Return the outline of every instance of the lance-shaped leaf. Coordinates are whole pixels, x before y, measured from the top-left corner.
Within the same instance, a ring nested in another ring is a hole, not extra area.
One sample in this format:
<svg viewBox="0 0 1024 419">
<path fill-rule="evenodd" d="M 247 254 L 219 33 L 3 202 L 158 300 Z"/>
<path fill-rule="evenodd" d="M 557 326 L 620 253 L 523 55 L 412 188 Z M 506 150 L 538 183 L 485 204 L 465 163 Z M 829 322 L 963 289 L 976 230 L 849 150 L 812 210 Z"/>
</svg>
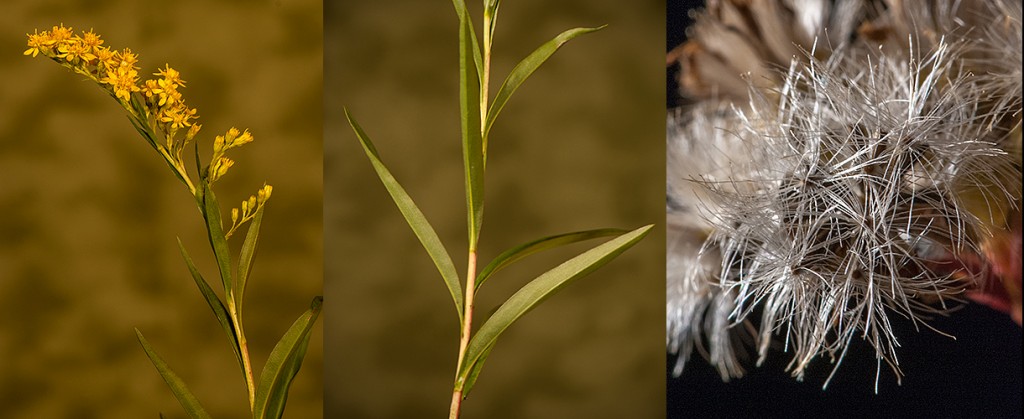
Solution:
<svg viewBox="0 0 1024 419">
<path fill-rule="evenodd" d="M 474 31 L 470 31 L 470 36 L 473 53 L 473 57 L 478 78 L 478 85 L 482 82 L 479 77 L 483 72 L 482 67 L 482 61 L 481 51 Z M 472 27 L 472 22 L 467 10 L 464 0 L 453 0 L 453 4 L 460 20 L 460 22 L 464 18 L 470 22 L 470 27 Z"/>
<path fill-rule="evenodd" d="M 461 389 L 464 395 L 469 392 L 472 382 L 468 379 L 470 374 L 479 374 L 479 364 L 483 362 L 501 334 L 514 322 L 527 312 L 574 280 L 584 276 L 608 262 L 636 243 L 648 233 L 653 225 L 647 225 L 613 239 L 569 260 L 539 276 L 524 286 L 501 305 L 495 313 L 485 322 L 472 338 L 467 348 L 456 382 L 456 389 Z"/>
<path fill-rule="evenodd" d="M 401 186 L 380 159 L 378 154 L 370 139 L 345 108 L 346 118 L 353 129 L 373 167 L 402 214 L 434 262 L 449 290 L 455 303 L 461 326 L 463 319 L 463 296 L 458 275 L 449 254 L 444 247 L 435 231 L 411 198 Z"/>
<path fill-rule="evenodd" d="M 460 46 L 460 100 L 462 139 L 467 200 L 469 242 L 469 251 L 475 251 L 483 216 L 484 178 L 484 158 L 481 132 L 480 85 L 475 66 L 471 64 L 473 53 L 473 46 L 470 40 L 470 35 L 473 31 L 467 13 L 461 13 L 460 18 L 459 42 Z"/>
<path fill-rule="evenodd" d="M 156 140 L 152 135 L 147 127 L 148 125 L 144 117 L 141 118 L 129 113 L 128 118 L 137 131 L 147 142 L 154 150 L 158 150 L 158 146 Z"/>
<path fill-rule="evenodd" d="M 156 353 L 144 337 L 140 331 L 136 328 L 135 330 L 139 341 L 147 355 L 186 412 L 194 419 L 207 419 L 211 418 L 201 405 L 199 401 L 183 382 L 167 365 Z"/>
<path fill-rule="evenodd" d="M 602 29 L 607 25 L 594 28 L 576 28 L 565 31 L 541 46 L 517 64 L 513 69 L 499 90 L 487 113 L 483 137 L 487 137 L 494 121 L 511 96 L 530 75 L 565 43 L 578 36 Z"/>
<path fill-rule="evenodd" d="M 233 321 L 220 299 L 198 271 L 179 238 L 178 243 L 179 249 L 198 288 L 218 320 L 231 344 L 237 360 L 242 371 L 245 371 L 238 339 L 233 325 Z"/>
<path fill-rule="evenodd" d="M 241 314 L 241 309 L 248 278 L 251 272 L 258 243 L 258 238 L 263 214 L 265 206 L 259 205 L 253 217 L 250 221 L 245 240 L 244 240 L 240 251 L 238 271 L 235 282 L 234 298 L 237 311 Z"/>
<path fill-rule="evenodd" d="M 484 349 L 478 361 L 471 368 L 466 376 L 463 388 L 462 399 L 467 399 L 469 392 L 473 387 L 481 371 L 485 361 L 489 356 L 491 351 L 495 345 L 492 341 L 491 345 Z"/>
<path fill-rule="evenodd" d="M 150 128 L 147 117 L 145 117 L 145 108 L 138 108 L 138 101 L 133 98 L 132 105 L 136 109 L 136 113 L 141 112 L 142 117 L 138 117 L 130 113 L 128 115 L 129 120 L 137 131 L 147 142 L 153 149 L 162 154 L 165 162 L 178 180 L 187 185 L 187 183 L 181 173 L 178 172 L 171 160 L 169 160 L 170 155 L 160 152 L 161 148 L 156 141 Z"/>
<path fill-rule="evenodd" d="M 231 299 L 234 290 L 231 274 L 230 256 L 229 249 L 222 227 L 220 209 L 219 205 L 208 181 L 204 179 L 201 183 L 202 185 L 203 214 L 207 224 L 208 237 L 214 252 L 222 282 L 223 288 L 226 294 L 226 299 Z"/>
<path fill-rule="evenodd" d="M 493 44 L 494 35 L 497 19 L 497 15 L 500 3 L 500 0 L 485 0 L 484 9 L 485 22 L 489 16 L 490 22 L 490 26 L 489 31 L 491 35 L 490 40 Z M 490 44 L 487 46 L 488 50 L 491 46 Z"/>
<path fill-rule="evenodd" d="M 488 278 L 499 270 L 504 268 L 525 257 L 537 252 L 569 244 L 596 238 L 620 235 L 627 232 L 627 230 L 617 229 L 594 229 L 551 236 L 528 242 L 505 251 L 489 263 L 480 273 L 477 277 L 475 284 L 477 291 Z"/>
<path fill-rule="evenodd" d="M 208 172 L 208 168 L 202 165 L 201 160 L 199 153 L 198 146 L 198 142 L 194 142 L 193 144 L 195 167 L 197 174 L 197 178 L 201 180 L 201 181 L 205 181 L 206 175 Z M 200 188 L 197 194 L 197 200 L 202 198 L 198 194 L 202 193 L 202 188 Z M 200 207 L 201 212 L 202 210 L 202 200 L 198 201 Z"/>
<path fill-rule="evenodd" d="M 287 400 L 287 395 L 291 382 L 299 370 L 307 348 L 313 326 L 321 310 L 323 297 L 319 296 L 314 298 L 310 308 L 297 319 L 273 349 L 261 374 L 255 395 L 254 418 L 258 419 L 271 418 L 277 419 L 281 417 Z"/>
</svg>

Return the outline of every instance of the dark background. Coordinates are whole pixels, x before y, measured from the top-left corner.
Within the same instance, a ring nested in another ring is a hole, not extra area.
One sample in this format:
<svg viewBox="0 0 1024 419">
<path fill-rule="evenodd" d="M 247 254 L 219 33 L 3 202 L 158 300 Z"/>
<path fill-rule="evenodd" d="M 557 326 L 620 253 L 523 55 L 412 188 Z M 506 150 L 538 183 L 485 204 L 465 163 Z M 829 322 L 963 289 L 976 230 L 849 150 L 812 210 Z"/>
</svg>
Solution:
<svg viewBox="0 0 1024 419">
<path fill-rule="evenodd" d="M 971 303 L 948 318 L 938 318 L 930 325 L 956 337 L 956 341 L 924 328 L 918 332 L 905 319 L 897 318 L 893 325 L 901 345 L 897 352 L 904 377 L 900 386 L 887 365 L 883 364 L 879 382 L 878 395 L 874 393 L 876 365 L 873 348 L 862 340 L 855 340 L 842 364 L 826 390 L 821 388 L 833 368 L 827 359 L 818 359 L 809 369 L 803 382 L 798 382 L 785 371 L 791 355 L 774 348 L 763 366 L 755 368 L 756 350 L 751 347 L 745 365 L 747 375 L 724 384 L 716 370 L 695 353 L 680 378 L 670 377 L 676 358 L 669 354 L 667 365 L 668 382 L 667 397 L 669 418 L 706 417 L 729 418 L 768 417 L 804 418 L 809 417 L 904 418 L 931 417 L 1010 418 L 1021 417 L 1022 391 L 1021 328 L 1002 313 Z M 688 11 L 704 2 L 669 0 L 666 51 L 685 41 L 684 28 L 690 24 Z M 675 80 L 678 65 L 668 69 L 668 108 L 683 104 Z"/>
</svg>

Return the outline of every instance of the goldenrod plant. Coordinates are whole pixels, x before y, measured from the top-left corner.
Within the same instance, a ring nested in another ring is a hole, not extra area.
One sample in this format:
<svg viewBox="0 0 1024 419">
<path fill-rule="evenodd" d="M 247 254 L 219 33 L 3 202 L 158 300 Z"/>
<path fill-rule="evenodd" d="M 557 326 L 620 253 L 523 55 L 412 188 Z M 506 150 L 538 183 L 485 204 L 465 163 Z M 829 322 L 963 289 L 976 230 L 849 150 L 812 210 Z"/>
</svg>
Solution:
<svg viewBox="0 0 1024 419">
<path fill-rule="evenodd" d="M 456 0 L 454 4 L 459 24 L 459 93 L 462 139 L 462 158 L 465 180 L 468 240 L 465 277 L 460 278 L 451 257 L 434 229 L 406 191 L 393 176 L 367 134 L 346 108 L 346 116 L 372 166 L 407 222 L 435 264 L 455 304 L 460 334 L 458 355 L 449 413 L 451 418 L 459 417 L 463 401 L 472 389 L 486 360 L 501 334 L 526 313 L 559 290 L 608 262 L 642 239 L 653 226 L 649 225 L 631 231 L 615 229 L 597 229 L 549 236 L 528 242 L 505 251 L 480 270 L 477 252 L 483 222 L 485 181 L 489 134 L 497 116 L 513 94 L 528 77 L 566 42 L 581 35 L 593 32 L 601 28 L 577 28 L 566 31 L 539 47 L 516 65 L 495 94 L 490 93 L 492 47 L 500 1 L 483 1 L 482 37 L 478 37 L 464 1 Z M 565 262 L 530 281 L 504 302 L 478 327 L 474 329 L 474 321 L 478 316 L 476 301 L 483 284 L 500 270 L 531 254 L 563 245 L 601 237 L 615 238 Z"/>
<path fill-rule="evenodd" d="M 245 291 L 252 273 L 265 207 L 273 192 L 272 185 L 265 184 L 230 212 L 230 223 L 222 219 L 222 210 L 212 189 L 215 183 L 225 175 L 235 162 L 225 155 L 227 151 L 252 142 L 254 137 L 249 131 L 232 128 L 214 138 L 212 154 L 204 165 L 199 151 L 198 136 L 201 129 L 196 109 L 187 106 L 180 91 L 186 84 L 178 71 L 168 65 L 154 73 L 155 78 L 140 81 L 138 56 L 129 49 L 117 50 L 104 46 L 104 40 L 92 30 L 79 34 L 62 24 L 50 30 L 29 34 L 25 55 L 46 57 L 97 84 L 124 108 L 134 128 L 160 156 L 193 197 L 204 222 L 218 270 L 223 297 L 215 291 L 195 266 L 189 254 L 179 240 L 179 248 L 194 281 L 228 338 L 240 368 L 248 395 L 248 404 L 253 418 L 279 418 L 283 413 L 290 384 L 300 368 L 314 324 L 321 311 L 322 297 L 315 297 L 309 309 L 298 318 L 277 343 L 261 371 L 254 368 L 246 338 L 242 315 Z M 157 353 L 137 328 L 137 337 L 145 352 L 186 412 L 193 418 L 210 418 L 197 398 Z M 247 225 L 237 258 L 232 257 L 228 240 Z M 193 175 L 189 171 L 185 159 L 194 160 Z"/>
<path fill-rule="evenodd" d="M 817 358 L 830 359 L 834 375 L 854 339 L 863 339 L 874 348 L 876 387 L 883 363 L 900 379 L 899 338 L 893 323 L 905 320 L 927 329 L 931 318 L 950 314 L 967 299 L 987 304 L 1021 324 L 1021 4 L 1017 1 L 970 2 L 946 1 L 922 2 L 875 0 L 787 2 L 712 1 L 696 18 L 687 42 L 670 53 L 669 61 L 681 63 L 680 87 L 689 105 L 671 113 L 668 120 L 668 199 L 669 239 L 667 327 L 669 351 L 679 354 L 676 376 L 695 348 L 708 359 L 726 380 L 743 374 L 739 353 L 743 339 L 756 342 L 759 366 L 774 344 L 794 354 L 788 370 L 800 380 Z"/>
</svg>

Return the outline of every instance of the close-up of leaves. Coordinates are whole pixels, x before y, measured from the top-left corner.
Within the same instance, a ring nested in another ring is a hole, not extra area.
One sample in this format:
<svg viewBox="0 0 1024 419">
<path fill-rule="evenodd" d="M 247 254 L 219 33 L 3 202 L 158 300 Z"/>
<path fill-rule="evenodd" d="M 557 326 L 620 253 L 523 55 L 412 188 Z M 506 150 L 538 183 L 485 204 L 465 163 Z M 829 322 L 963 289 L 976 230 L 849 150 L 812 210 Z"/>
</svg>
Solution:
<svg viewBox="0 0 1024 419">
<path fill-rule="evenodd" d="M 660 202 L 645 198 L 662 191 L 663 168 L 648 163 L 660 159 L 662 134 L 653 103 L 639 99 L 658 96 L 660 72 L 620 55 L 650 57 L 656 44 L 642 41 L 661 34 L 642 25 L 663 11 L 656 3 L 623 14 L 617 2 L 454 2 L 442 4 L 409 1 L 390 5 L 350 4 L 325 8 L 327 107 L 349 133 L 325 139 L 325 178 L 343 185 L 325 197 L 325 222 L 330 233 L 325 250 L 340 257 L 328 262 L 325 297 L 338 303 L 324 312 L 330 332 L 324 350 L 346 356 L 328 366 L 324 412 L 351 417 L 536 417 L 656 415 L 663 410 L 663 380 L 649 368 L 664 361 L 650 346 L 662 333 L 651 328 L 661 316 L 662 238 L 658 226 L 663 216 Z M 625 158 L 624 153 L 643 153 L 647 159 Z"/>
<path fill-rule="evenodd" d="M 667 63 L 677 69 L 678 107 L 669 109 L 667 129 L 668 194 L 667 335 L 671 375 L 683 377 L 669 387 L 685 393 L 687 371 L 701 357 L 716 369 L 721 380 L 742 383 L 750 368 L 782 368 L 791 376 L 834 393 L 831 382 L 852 375 L 866 375 L 870 394 L 893 392 L 893 384 L 915 387 L 913 358 L 947 357 L 950 353 L 911 351 L 916 334 L 932 334 L 949 341 L 971 335 L 949 323 L 980 309 L 990 325 L 1005 328 L 1004 357 L 1020 351 L 1021 297 L 1021 3 L 1014 1 L 989 2 L 865 0 L 750 2 L 722 0 L 669 18 L 669 28 L 692 19 L 682 44 L 670 45 Z M 1020 405 L 1020 357 L 1003 367 L 1017 378 L 1005 384 L 1007 406 Z"/>
<path fill-rule="evenodd" d="M 567 30 L 541 46 L 517 64 L 490 103 L 489 89 L 492 37 L 496 26 L 500 0 L 484 1 L 483 33 L 479 40 L 464 2 L 456 0 L 454 4 L 459 20 L 459 52 L 461 121 L 469 234 L 467 265 L 465 285 L 461 283 L 450 256 L 431 225 L 383 163 L 366 133 L 346 110 L 345 115 L 377 173 L 405 218 L 433 260 L 453 298 L 461 326 L 459 352 L 449 416 L 453 419 L 460 417 L 462 402 L 469 394 L 500 335 L 518 319 L 546 299 L 569 284 L 610 261 L 644 237 L 653 225 L 649 225 L 633 230 L 597 229 L 544 237 L 505 251 L 477 273 L 477 244 L 483 223 L 484 183 L 489 129 L 504 105 L 521 84 L 565 43 L 577 36 L 596 31 L 602 28 L 578 28 Z M 615 237 L 609 241 L 565 262 L 530 281 L 492 313 L 474 333 L 473 327 L 475 295 L 486 279 L 499 270 L 532 253 L 572 243 L 600 237 Z"/>
</svg>

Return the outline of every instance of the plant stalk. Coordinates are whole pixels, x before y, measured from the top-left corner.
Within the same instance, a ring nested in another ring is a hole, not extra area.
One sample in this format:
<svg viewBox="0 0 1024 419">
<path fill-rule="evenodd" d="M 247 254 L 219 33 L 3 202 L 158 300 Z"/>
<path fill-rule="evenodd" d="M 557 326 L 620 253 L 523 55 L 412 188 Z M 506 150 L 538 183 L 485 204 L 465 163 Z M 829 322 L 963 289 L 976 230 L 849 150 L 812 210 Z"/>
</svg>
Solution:
<svg viewBox="0 0 1024 419">
<path fill-rule="evenodd" d="M 460 336 L 460 346 L 456 374 L 456 385 L 453 392 L 449 419 L 457 419 L 459 416 L 463 397 L 462 384 L 458 382 L 458 378 L 461 374 L 463 366 L 465 354 L 471 337 L 475 282 L 476 272 L 476 264 L 477 254 L 475 249 L 471 249 L 469 253 L 467 272 L 467 280 L 465 298 L 464 314 L 465 314 L 463 327 Z"/>
<path fill-rule="evenodd" d="M 250 358 L 247 346 L 247 342 L 241 322 L 240 315 L 237 310 L 232 296 L 227 295 L 229 316 L 231 317 L 234 329 L 238 339 L 239 350 L 242 360 L 250 408 L 251 413 L 255 413 L 255 385 Z"/>
<path fill-rule="evenodd" d="M 483 62 L 480 89 L 480 120 L 483 162 L 483 167 L 486 168 L 488 139 L 487 140 L 486 117 L 488 112 L 489 86 L 489 72 L 491 57 L 491 53 L 492 35 L 491 30 L 494 17 L 487 10 L 485 1 L 485 6 L 483 28 Z"/>
<path fill-rule="evenodd" d="M 461 405 L 463 398 L 463 382 L 459 382 L 465 359 L 464 359 L 471 337 L 474 301 L 475 297 L 477 260 L 476 242 L 471 242 L 469 248 L 464 305 L 464 320 L 461 333 L 458 359 L 456 371 L 456 382 L 453 392 L 449 415 L 449 419 L 458 419 L 461 412 Z M 492 26 L 493 16 L 487 10 L 485 0 L 483 28 L 483 38 L 482 51 L 483 59 L 482 72 L 480 80 L 480 123 L 484 168 L 486 164 L 487 142 L 485 126 L 488 108 L 489 91 L 488 93 L 490 60 L 491 60 Z M 479 241 L 479 235 L 475 239 Z"/>
<path fill-rule="evenodd" d="M 163 158 L 168 162 L 181 178 L 193 196 L 196 196 L 196 188 L 187 174 L 186 170 L 183 166 L 179 165 L 179 162 L 170 155 L 164 147 L 158 145 L 157 149 Z"/>
</svg>

